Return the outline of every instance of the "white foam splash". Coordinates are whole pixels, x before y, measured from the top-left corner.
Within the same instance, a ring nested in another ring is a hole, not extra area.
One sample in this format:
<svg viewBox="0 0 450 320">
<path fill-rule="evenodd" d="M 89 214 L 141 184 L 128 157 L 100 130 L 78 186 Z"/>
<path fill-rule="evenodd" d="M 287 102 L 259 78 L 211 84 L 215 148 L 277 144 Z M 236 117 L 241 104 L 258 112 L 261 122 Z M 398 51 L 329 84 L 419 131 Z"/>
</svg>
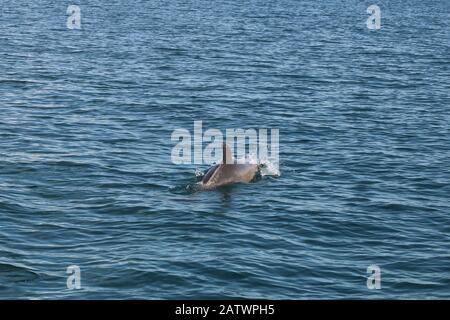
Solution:
<svg viewBox="0 0 450 320">
<path fill-rule="evenodd" d="M 277 177 L 281 175 L 278 165 L 277 165 L 269 159 L 267 158 L 259 160 L 258 160 L 257 156 L 253 154 L 246 155 L 245 162 L 245 163 L 252 164 L 256 164 L 261 167 L 260 168 L 260 172 L 261 176 L 277 176 Z"/>
<path fill-rule="evenodd" d="M 195 176 L 198 177 L 204 176 L 204 171 L 198 168 L 196 168 L 195 172 Z"/>
<path fill-rule="evenodd" d="M 278 165 L 276 165 L 268 159 L 260 161 L 260 170 L 261 176 L 274 176 L 279 177 L 281 174 Z"/>
</svg>

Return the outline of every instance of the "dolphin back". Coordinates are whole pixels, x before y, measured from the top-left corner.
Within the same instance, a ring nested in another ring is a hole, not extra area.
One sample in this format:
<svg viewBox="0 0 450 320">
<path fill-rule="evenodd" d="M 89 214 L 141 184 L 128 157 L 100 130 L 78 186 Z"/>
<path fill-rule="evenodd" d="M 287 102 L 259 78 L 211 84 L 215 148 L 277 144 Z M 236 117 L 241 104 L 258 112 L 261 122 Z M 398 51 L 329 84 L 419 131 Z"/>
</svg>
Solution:
<svg viewBox="0 0 450 320">
<path fill-rule="evenodd" d="M 213 188 L 225 185 L 236 183 L 247 183 L 251 181 L 255 176 L 258 170 L 258 166 L 251 164 L 221 164 L 213 167 L 209 170 L 205 176 L 202 181 L 203 186 L 207 188 Z"/>
<path fill-rule="evenodd" d="M 231 150 L 228 145 L 224 143 L 222 146 L 222 150 L 223 154 L 222 164 L 218 164 L 210 168 L 205 175 L 202 180 L 202 186 L 206 189 L 208 189 L 230 184 L 237 183 L 247 183 L 251 181 L 255 176 L 259 169 L 257 164 L 236 164 L 234 163 Z"/>
</svg>

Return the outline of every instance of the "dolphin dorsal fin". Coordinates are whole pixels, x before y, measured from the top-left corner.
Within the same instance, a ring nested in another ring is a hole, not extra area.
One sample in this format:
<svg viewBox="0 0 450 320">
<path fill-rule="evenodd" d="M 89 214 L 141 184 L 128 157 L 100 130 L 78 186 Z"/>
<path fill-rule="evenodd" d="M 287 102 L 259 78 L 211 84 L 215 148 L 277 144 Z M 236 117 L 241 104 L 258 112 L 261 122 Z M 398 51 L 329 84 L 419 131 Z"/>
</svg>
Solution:
<svg viewBox="0 0 450 320">
<path fill-rule="evenodd" d="M 224 143 L 222 144 L 223 152 L 223 164 L 231 164 L 233 163 L 233 159 L 230 147 L 226 144 Z"/>
</svg>

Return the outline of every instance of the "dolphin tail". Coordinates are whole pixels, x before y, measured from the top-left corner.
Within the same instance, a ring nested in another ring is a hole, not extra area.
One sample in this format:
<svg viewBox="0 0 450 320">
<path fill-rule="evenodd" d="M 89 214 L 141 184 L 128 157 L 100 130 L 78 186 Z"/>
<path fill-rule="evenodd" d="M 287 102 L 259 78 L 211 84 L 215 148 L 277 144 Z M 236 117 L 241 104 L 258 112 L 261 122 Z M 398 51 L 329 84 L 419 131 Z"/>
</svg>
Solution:
<svg viewBox="0 0 450 320">
<path fill-rule="evenodd" d="M 232 164 L 233 162 L 233 158 L 230 147 L 226 144 L 224 143 L 222 144 L 223 152 L 223 164 Z"/>
</svg>

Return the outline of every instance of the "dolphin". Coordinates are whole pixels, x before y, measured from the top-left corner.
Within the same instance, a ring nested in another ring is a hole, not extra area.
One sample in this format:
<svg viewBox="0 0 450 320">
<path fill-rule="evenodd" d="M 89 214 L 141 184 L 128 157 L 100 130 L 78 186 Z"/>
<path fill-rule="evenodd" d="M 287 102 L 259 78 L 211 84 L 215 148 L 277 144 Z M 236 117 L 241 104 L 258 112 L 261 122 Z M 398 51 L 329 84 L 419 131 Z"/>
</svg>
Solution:
<svg viewBox="0 0 450 320">
<path fill-rule="evenodd" d="M 206 190 L 213 189 L 222 186 L 237 183 L 249 183 L 259 171 L 259 166 L 256 164 L 235 164 L 232 155 L 230 148 L 227 144 L 223 143 L 222 145 L 223 155 L 222 163 L 212 166 L 206 173 L 200 183 L 201 189 Z"/>
</svg>

